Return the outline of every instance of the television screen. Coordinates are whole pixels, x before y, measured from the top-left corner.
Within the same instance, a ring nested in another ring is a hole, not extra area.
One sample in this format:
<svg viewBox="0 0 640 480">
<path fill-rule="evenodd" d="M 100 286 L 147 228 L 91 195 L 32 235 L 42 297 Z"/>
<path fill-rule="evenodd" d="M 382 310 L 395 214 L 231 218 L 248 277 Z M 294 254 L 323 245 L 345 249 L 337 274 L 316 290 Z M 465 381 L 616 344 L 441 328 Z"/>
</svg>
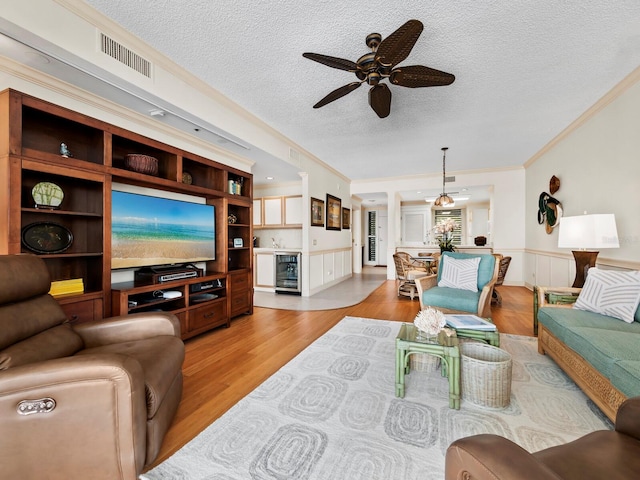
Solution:
<svg viewBox="0 0 640 480">
<path fill-rule="evenodd" d="M 189 263 L 215 259 L 215 206 L 113 190 L 112 195 L 112 269 L 172 264 Z"/>
</svg>

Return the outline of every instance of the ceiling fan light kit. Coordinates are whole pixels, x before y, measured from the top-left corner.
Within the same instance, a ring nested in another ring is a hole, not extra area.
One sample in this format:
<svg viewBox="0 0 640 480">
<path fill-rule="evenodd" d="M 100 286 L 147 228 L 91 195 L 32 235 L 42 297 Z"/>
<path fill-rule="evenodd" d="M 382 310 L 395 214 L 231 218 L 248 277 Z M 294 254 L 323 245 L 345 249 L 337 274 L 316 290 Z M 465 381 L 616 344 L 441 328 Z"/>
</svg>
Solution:
<svg viewBox="0 0 640 480">
<path fill-rule="evenodd" d="M 454 75 L 427 67 L 419 65 L 395 67 L 406 59 L 417 41 L 423 29 L 423 24 L 419 21 L 414 19 L 408 21 L 394 32 L 383 40 L 379 33 L 371 33 L 366 38 L 366 44 L 373 51 L 360 57 L 356 62 L 336 57 L 312 53 L 303 53 L 304 57 L 330 67 L 354 73 L 359 81 L 347 84 L 331 92 L 312 107 L 319 108 L 344 96 L 356 89 L 364 82 L 368 83 L 371 87 L 369 91 L 369 105 L 381 119 L 390 115 L 392 93 L 387 85 L 381 82 L 388 77 L 390 84 L 412 88 L 450 85 L 455 79 Z"/>
</svg>

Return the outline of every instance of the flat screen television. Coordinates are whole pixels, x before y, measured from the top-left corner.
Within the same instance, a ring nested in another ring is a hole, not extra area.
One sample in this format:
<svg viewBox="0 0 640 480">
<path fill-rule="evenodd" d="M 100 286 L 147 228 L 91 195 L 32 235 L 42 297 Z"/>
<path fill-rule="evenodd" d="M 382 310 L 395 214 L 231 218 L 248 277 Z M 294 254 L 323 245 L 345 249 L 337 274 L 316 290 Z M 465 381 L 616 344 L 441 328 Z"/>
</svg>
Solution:
<svg viewBox="0 0 640 480">
<path fill-rule="evenodd" d="M 215 206 L 114 190 L 112 194 L 112 268 L 116 269 L 200 262 L 215 259 Z"/>
</svg>

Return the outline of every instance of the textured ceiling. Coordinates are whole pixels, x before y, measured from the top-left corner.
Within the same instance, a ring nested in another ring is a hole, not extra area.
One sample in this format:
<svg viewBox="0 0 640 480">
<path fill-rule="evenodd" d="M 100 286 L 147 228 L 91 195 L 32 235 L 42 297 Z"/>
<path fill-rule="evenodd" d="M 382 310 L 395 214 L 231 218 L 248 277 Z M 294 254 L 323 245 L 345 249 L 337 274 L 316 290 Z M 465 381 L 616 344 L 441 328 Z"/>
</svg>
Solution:
<svg viewBox="0 0 640 480">
<path fill-rule="evenodd" d="M 215 0 L 87 0 L 94 7 L 331 166 L 353 180 L 441 172 L 441 147 L 448 146 L 447 171 L 520 166 L 640 64 L 640 0 L 460 0 L 366 0 L 281 0 L 275 1 Z M 322 53 L 355 61 L 368 50 L 363 40 L 370 32 L 382 33 L 383 39 L 411 17 L 423 22 L 424 30 L 408 58 L 401 65 L 424 65 L 455 74 L 456 80 L 451 86 L 412 89 L 390 85 L 393 96 L 390 116 L 382 120 L 369 108 L 366 85 L 321 109 L 311 107 L 332 90 L 356 80 L 355 75 L 304 59 L 302 52 Z"/>
</svg>

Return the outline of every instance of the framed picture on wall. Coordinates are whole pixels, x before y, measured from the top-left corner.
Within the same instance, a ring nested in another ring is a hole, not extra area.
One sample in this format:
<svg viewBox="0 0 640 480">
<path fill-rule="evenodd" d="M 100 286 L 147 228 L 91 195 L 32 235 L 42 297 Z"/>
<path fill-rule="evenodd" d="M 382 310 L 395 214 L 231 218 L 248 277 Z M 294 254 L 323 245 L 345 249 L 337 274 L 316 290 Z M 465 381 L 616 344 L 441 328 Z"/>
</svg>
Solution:
<svg viewBox="0 0 640 480">
<path fill-rule="evenodd" d="M 341 230 L 342 218 L 341 199 L 331 195 L 327 193 L 326 197 L 327 201 L 326 210 L 326 215 L 327 219 L 326 224 L 326 230 Z"/>
<path fill-rule="evenodd" d="M 349 208 L 344 208 L 343 206 L 342 211 L 342 229 L 350 229 L 350 217 L 351 217 Z"/>
<path fill-rule="evenodd" d="M 325 201 L 311 197 L 311 226 L 315 226 L 324 227 Z"/>
</svg>

